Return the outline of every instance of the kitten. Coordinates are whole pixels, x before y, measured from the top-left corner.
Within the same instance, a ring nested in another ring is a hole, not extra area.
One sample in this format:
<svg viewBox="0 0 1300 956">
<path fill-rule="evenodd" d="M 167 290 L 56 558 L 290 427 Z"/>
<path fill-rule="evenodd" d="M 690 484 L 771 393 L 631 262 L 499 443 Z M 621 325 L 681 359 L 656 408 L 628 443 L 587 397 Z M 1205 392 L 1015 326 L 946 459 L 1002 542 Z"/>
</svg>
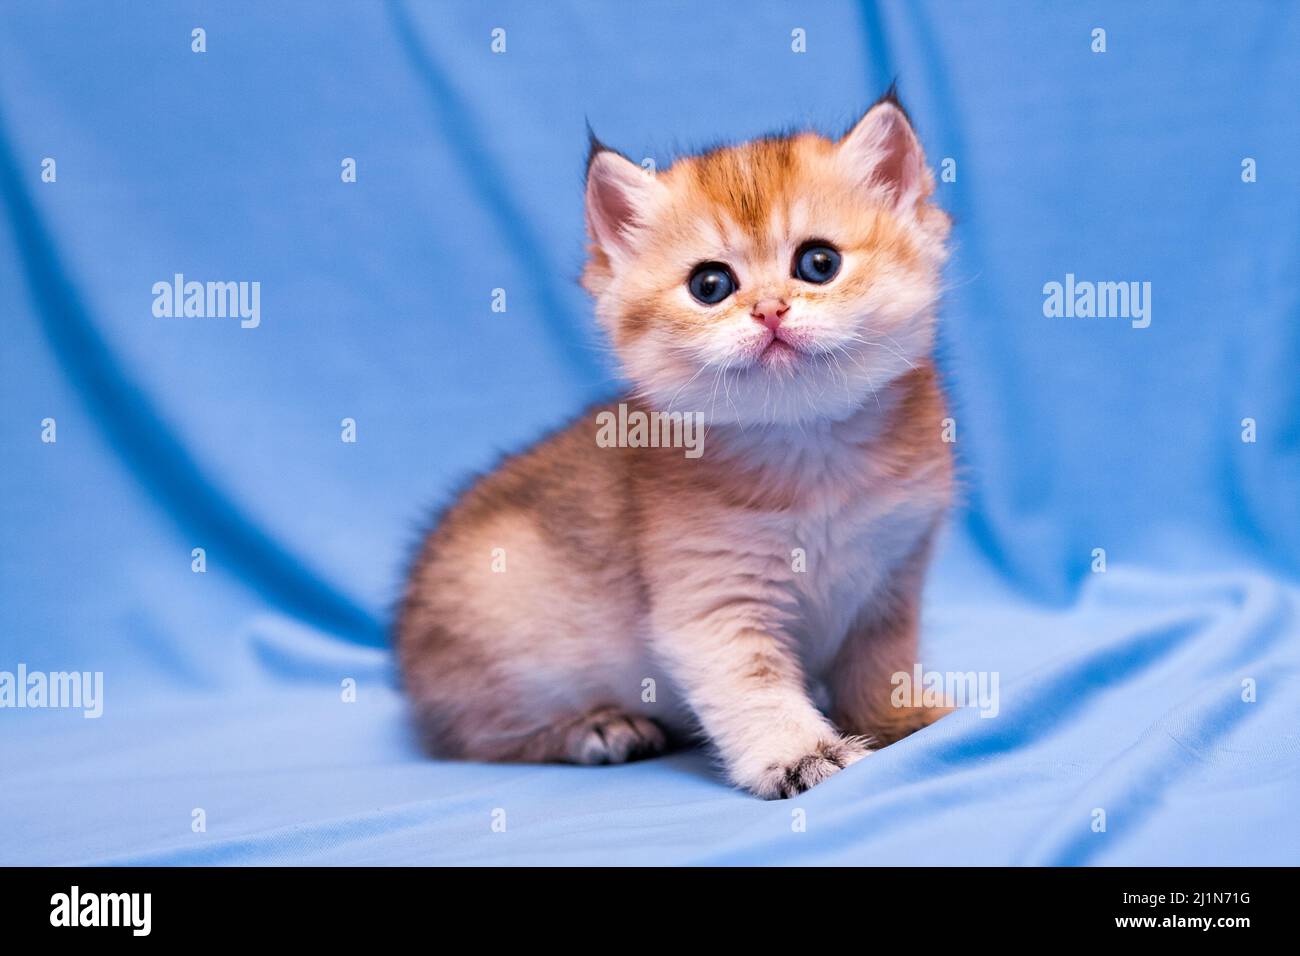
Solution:
<svg viewBox="0 0 1300 956">
<path fill-rule="evenodd" d="M 598 407 L 479 480 L 442 517 L 413 566 L 396 630 L 401 667 L 417 719 L 439 754 L 466 759 L 616 763 L 660 752 L 673 740 L 703 732 L 734 783 L 764 798 L 791 797 L 942 713 L 890 706 L 891 675 L 914 667 L 920 590 L 932 540 L 952 494 L 952 463 L 941 433 L 945 409 L 931 356 L 948 217 L 930 202 L 934 182 L 907 117 L 891 90 L 838 143 L 810 133 L 767 138 L 688 157 L 653 175 L 593 139 L 585 189 L 590 256 L 582 279 L 634 392 L 624 400 L 631 411 L 697 411 L 708 414 L 703 453 L 694 458 L 673 447 L 602 447 L 596 440 Z"/>
</svg>

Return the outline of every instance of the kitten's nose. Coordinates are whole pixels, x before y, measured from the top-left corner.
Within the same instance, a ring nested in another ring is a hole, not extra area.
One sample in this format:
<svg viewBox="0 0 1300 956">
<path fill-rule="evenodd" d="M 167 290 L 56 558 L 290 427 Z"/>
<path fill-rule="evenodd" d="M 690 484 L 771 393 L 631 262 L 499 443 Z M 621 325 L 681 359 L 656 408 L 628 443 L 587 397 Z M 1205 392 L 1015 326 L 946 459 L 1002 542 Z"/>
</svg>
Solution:
<svg viewBox="0 0 1300 956">
<path fill-rule="evenodd" d="M 756 303 L 751 311 L 751 315 L 754 319 L 763 323 L 771 330 L 775 331 L 781 323 L 783 317 L 788 312 L 789 306 L 784 300 L 774 299 L 766 299 Z"/>
</svg>

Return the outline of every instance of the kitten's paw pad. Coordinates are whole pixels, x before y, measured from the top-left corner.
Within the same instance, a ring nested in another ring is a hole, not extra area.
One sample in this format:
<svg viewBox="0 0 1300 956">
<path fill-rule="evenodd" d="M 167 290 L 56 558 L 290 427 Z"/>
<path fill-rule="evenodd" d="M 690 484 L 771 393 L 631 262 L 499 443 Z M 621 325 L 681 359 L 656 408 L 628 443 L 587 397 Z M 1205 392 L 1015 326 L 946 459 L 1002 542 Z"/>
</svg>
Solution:
<svg viewBox="0 0 1300 956">
<path fill-rule="evenodd" d="M 868 755 L 871 751 L 864 741 L 853 737 L 821 742 L 813 752 L 787 764 L 774 764 L 765 771 L 754 790 L 757 795 L 766 799 L 786 799 L 804 792 L 841 770 Z"/>
<path fill-rule="evenodd" d="M 666 751 L 667 739 L 661 728 L 653 720 L 637 715 L 629 715 L 612 708 L 593 711 L 570 734 L 570 754 L 573 761 L 580 764 L 615 764 L 654 756 Z"/>
</svg>

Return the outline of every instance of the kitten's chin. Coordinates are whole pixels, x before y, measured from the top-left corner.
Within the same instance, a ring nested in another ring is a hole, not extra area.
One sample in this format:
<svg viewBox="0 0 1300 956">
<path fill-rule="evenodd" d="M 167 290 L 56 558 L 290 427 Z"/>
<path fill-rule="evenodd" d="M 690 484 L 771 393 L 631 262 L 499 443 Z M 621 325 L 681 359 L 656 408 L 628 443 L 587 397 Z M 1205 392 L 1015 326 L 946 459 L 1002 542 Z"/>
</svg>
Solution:
<svg viewBox="0 0 1300 956">
<path fill-rule="evenodd" d="M 745 366 L 731 368 L 705 381 L 705 374 L 690 382 L 660 389 L 641 388 L 639 393 L 650 406 L 659 410 L 701 414 L 707 425 L 747 427 L 770 425 L 806 426 L 846 420 L 876 401 L 871 383 L 847 376 L 831 362 L 788 347 L 775 349 Z"/>
<path fill-rule="evenodd" d="M 784 425 L 800 427 L 846 420 L 864 409 L 878 408 L 887 388 L 914 365 L 914 358 L 925 352 L 925 341 L 891 337 L 888 344 L 844 342 L 832 346 L 809 337 L 792 334 L 749 339 L 742 347 L 704 360 L 700 357 L 649 349 L 631 354 L 623 372 L 638 385 L 637 394 L 649 407 L 661 411 L 697 414 L 713 426 L 739 426 Z"/>
</svg>

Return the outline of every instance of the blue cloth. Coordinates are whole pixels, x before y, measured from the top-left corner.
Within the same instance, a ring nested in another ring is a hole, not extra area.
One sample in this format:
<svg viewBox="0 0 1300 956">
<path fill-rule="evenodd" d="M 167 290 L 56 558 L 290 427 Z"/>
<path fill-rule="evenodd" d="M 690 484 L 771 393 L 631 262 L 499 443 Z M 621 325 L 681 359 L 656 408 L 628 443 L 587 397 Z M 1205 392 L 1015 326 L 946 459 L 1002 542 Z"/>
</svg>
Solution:
<svg viewBox="0 0 1300 956">
<path fill-rule="evenodd" d="M 1223 864 L 1300 862 L 1300 188 L 1300 8 L 1207 2 L 1139 4 L 634 4 L 9 4 L 0 25 L 1 605 L 0 670 L 103 672 L 103 717 L 68 709 L 0 709 L 0 863 L 904 863 Z M 938 196 L 958 222 L 943 314 L 942 364 L 952 397 L 964 491 L 926 591 L 925 666 L 1000 675 L 999 715 L 964 709 L 790 802 L 766 803 L 726 787 L 702 752 L 614 768 L 495 766 L 429 761 L 414 744 L 394 682 L 384 629 L 425 516 L 466 476 L 617 386 L 580 289 L 584 124 L 635 158 L 796 125 L 840 132 L 896 77 L 933 165 L 954 161 Z M 1043 286 L 1066 279 L 1151 282 L 1151 323 L 1045 316 Z M 260 282 L 260 320 L 155 317 L 153 285 L 179 273 L 192 280 Z"/>
</svg>

